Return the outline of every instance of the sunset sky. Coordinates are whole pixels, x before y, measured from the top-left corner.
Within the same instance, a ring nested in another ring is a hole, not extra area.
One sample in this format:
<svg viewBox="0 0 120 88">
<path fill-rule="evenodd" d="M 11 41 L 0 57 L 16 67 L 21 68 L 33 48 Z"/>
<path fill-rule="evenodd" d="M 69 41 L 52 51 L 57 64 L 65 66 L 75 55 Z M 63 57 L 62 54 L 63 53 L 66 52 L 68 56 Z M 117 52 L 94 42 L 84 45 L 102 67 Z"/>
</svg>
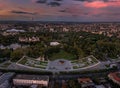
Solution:
<svg viewBox="0 0 120 88">
<path fill-rule="evenodd" d="M 83 22 L 100 21 L 120 21 L 120 0 L 0 0 L 0 20 L 26 20 L 28 21 L 32 19 L 32 18 L 37 21 L 78 21 Z"/>
</svg>

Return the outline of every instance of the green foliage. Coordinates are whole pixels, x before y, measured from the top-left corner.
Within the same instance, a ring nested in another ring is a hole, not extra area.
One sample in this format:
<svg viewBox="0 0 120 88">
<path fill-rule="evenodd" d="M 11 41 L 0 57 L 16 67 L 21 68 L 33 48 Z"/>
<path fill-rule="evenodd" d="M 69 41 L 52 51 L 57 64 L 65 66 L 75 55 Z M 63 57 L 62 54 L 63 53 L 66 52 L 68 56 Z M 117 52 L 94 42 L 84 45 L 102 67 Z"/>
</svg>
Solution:
<svg viewBox="0 0 120 88">
<path fill-rule="evenodd" d="M 25 54 L 24 53 L 23 49 L 18 49 L 14 50 L 11 54 L 11 61 L 15 62 L 19 60 L 21 58 L 23 58 L 21 57 Z"/>
<path fill-rule="evenodd" d="M 117 58 L 117 54 L 118 56 L 120 53 L 120 44 L 119 43 L 107 42 L 99 41 L 97 42 L 99 50 L 103 53 L 107 54 L 107 56 L 113 58 Z"/>
<path fill-rule="evenodd" d="M 76 59 L 76 56 L 75 55 L 62 50 L 57 53 L 54 53 L 50 56 L 52 57 L 49 57 L 50 60 L 63 59 L 72 60 Z"/>
<path fill-rule="evenodd" d="M 115 37 L 111 37 L 111 38 L 106 36 L 95 34 L 90 33 L 86 32 L 64 32 L 66 33 L 62 32 L 54 33 L 42 30 L 44 31 L 35 33 L 31 32 L 27 33 L 22 33 L 18 35 L 12 36 L 4 36 L 0 35 L 0 44 L 7 45 L 11 44 L 12 43 L 19 43 L 18 40 L 18 37 L 21 36 L 25 37 L 23 36 L 29 37 L 36 36 L 40 38 L 40 42 L 32 43 L 26 43 L 30 45 L 30 47 L 24 49 L 22 53 L 20 51 L 18 58 L 14 53 L 17 51 L 18 54 L 18 50 L 13 50 L 15 51 L 9 50 L 0 50 L 0 58 L 7 57 L 9 58 L 10 56 L 15 59 L 15 56 L 17 60 L 20 55 L 24 54 L 29 56 L 30 57 L 36 57 L 34 58 L 41 56 L 45 56 L 45 58 L 49 59 L 52 55 L 60 52 L 61 50 L 61 49 L 68 53 L 73 54 L 77 57 L 75 58 L 82 58 L 90 55 L 94 55 L 97 59 L 102 60 L 106 60 L 106 57 L 109 57 L 113 59 L 118 57 L 116 56 L 120 56 L 120 39 L 119 39 Z M 53 47 L 49 46 L 49 43 L 52 41 L 59 41 L 61 43 L 60 46 L 57 46 Z M 24 44 L 24 43 L 20 43 L 21 44 L 25 45 Z M 11 52 L 11 56 L 10 54 Z"/>
<path fill-rule="evenodd" d="M 9 49 L 3 49 L 5 50 L 0 50 L 0 58 L 6 58 L 4 57 L 10 58 L 11 50 Z"/>
<path fill-rule="evenodd" d="M 4 36 L 0 35 L 0 44 L 5 45 L 10 45 L 12 43 L 16 43 L 18 41 L 18 37 L 17 36 L 13 36 L 9 35 L 10 36 Z"/>
<path fill-rule="evenodd" d="M 81 88 L 80 85 L 77 80 L 68 80 L 68 87 L 71 88 Z"/>
</svg>

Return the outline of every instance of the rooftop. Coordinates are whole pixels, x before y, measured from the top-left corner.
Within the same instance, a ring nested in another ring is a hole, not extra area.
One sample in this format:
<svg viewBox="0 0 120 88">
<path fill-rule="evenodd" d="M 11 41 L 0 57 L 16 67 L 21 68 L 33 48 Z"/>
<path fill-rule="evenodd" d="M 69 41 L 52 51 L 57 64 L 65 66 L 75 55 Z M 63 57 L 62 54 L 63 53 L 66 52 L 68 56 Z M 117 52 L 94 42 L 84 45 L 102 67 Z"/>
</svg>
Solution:
<svg viewBox="0 0 120 88">
<path fill-rule="evenodd" d="M 78 81 L 80 83 L 91 83 L 93 81 L 89 78 L 79 78 Z"/>
<path fill-rule="evenodd" d="M 11 30 L 6 30 L 6 32 L 25 32 L 25 30 L 21 30 L 13 29 L 9 29 Z"/>
<path fill-rule="evenodd" d="M 19 74 L 21 75 L 16 75 L 14 79 L 22 79 L 35 80 L 40 80 L 49 81 L 49 76 L 45 76 L 35 75 L 31 75 Z"/>
<path fill-rule="evenodd" d="M 108 74 L 113 78 L 111 79 L 113 79 L 119 82 L 120 82 L 120 72 L 116 72 Z"/>
</svg>

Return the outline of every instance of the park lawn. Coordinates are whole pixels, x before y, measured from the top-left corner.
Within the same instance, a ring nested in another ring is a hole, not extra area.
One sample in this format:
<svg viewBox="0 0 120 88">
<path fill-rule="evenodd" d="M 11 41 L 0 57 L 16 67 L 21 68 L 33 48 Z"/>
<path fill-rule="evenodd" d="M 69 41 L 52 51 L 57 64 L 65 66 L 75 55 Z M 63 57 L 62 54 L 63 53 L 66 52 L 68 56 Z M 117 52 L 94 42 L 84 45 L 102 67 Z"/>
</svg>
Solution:
<svg viewBox="0 0 120 88">
<path fill-rule="evenodd" d="M 7 63 L 4 63 L 1 67 L 7 68 L 11 63 L 9 62 L 5 62 Z"/>
<path fill-rule="evenodd" d="M 92 58 L 93 63 L 97 63 L 98 61 L 94 56 L 90 56 L 91 60 Z"/>
<path fill-rule="evenodd" d="M 71 60 L 75 60 L 76 56 L 76 55 L 71 54 L 62 50 L 58 53 L 54 53 L 50 58 L 50 60 L 62 59 Z"/>
<path fill-rule="evenodd" d="M 77 60 L 72 60 L 71 62 L 72 64 L 77 63 L 79 63 L 79 61 Z"/>
<path fill-rule="evenodd" d="M 46 66 L 45 66 L 40 65 L 42 66 L 38 65 L 38 66 L 31 64 L 27 65 L 34 68 L 37 68 L 46 69 Z"/>
<path fill-rule="evenodd" d="M 40 61 L 38 62 L 40 63 L 36 63 L 36 65 L 40 65 L 47 66 L 48 62 Z"/>
<path fill-rule="evenodd" d="M 44 66 L 33 66 L 36 68 L 46 69 L 46 67 Z"/>
<path fill-rule="evenodd" d="M 24 65 L 27 61 L 27 58 L 25 57 L 22 59 L 17 63 L 22 64 Z"/>
<path fill-rule="evenodd" d="M 47 66 L 48 63 L 48 61 L 39 61 L 34 59 L 30 59 L 30 60 L 32 60 L 33 62 L 36 62 L 34 64 L 37 64 L 37 65 L 43 65 L 43 66 Z M 29 59 L 28 59 L 29 60 Z"/>
<path fill-rule="evenodd" d="M 47 66 L 48 63 L 40 62 L 40 65 Z"/>
<path fill-rule="evenodd" d="M 76 66 L 73 66 L 73 69 L 78 69 L 80 67 Z"/>
</svg>

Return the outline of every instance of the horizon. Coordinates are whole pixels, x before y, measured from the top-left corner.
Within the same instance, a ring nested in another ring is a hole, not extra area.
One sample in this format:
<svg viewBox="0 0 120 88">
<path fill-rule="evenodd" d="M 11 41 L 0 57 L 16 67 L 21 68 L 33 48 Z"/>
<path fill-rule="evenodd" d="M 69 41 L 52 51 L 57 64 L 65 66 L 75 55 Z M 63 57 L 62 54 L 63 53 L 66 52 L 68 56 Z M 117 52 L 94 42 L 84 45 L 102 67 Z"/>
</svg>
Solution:
<svg viewBox="0 0 120 88">
<path fill-rule="evenodd" d="M 29 20 L 31 21 L 27 20 L 0 20 L 0 22 L 39 22 L 43 23 L 41 22 L 45 23 L 49 22 L 52 23 L 56 22 L 59 23 L 63 23 L 61 22 L 66 23 L 120 23 L 120 21 L 54 21 L 56 20 L 47 21 L 35 20 L 33 21 Z"/>
</svg>

